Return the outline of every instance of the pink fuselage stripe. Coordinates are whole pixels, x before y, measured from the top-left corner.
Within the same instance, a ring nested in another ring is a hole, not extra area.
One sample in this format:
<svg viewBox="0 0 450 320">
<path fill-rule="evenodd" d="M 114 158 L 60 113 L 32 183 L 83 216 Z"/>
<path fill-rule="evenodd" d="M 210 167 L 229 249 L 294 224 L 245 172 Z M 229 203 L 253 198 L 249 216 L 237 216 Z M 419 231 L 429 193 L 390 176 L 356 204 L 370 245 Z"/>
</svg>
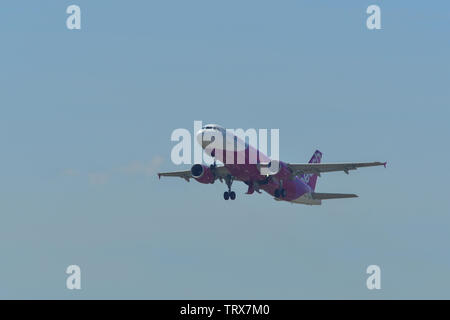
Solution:
<svg viewBox="0 0 450 320">
<path fill-rule="evenodd" d="M 234 151 L 234 158 L 228 153 L 228 158 L 223 150 L 215 149 L 215 158 L 223 163 L 230 172 L 230 174 L 239 180 L 249 182 L 262 181 L 266 179 L 266 176 L 260 174 L 257 164 L 259 162 L 266 163 L 270 162 L 270 158 L 261 152 L 255 149 L 251 146 L 247 146 L 246 150 L 238 151 Z M 282 186 L 286 192 L 286 197 L 279 199 L 282 200 L 291 201 L 296 199 L 307 193 L 312 192 L 311 188 L 296 176 L 291 180 L 291 173 L 287 166 L 284 162 L 280 161 L 280 169 L 278 173 L 270 176 L 270 178 L 267 184 L 260 185 L 260 189 L 265 191 L 273 196 L 276 189 L 278 189 L 282 180 Z M 249 154 L 256 154 L 256 164 L 254 156 L 252 160 Z M 229 160 L 233 158 L 233 162 Z"/>
</svg>

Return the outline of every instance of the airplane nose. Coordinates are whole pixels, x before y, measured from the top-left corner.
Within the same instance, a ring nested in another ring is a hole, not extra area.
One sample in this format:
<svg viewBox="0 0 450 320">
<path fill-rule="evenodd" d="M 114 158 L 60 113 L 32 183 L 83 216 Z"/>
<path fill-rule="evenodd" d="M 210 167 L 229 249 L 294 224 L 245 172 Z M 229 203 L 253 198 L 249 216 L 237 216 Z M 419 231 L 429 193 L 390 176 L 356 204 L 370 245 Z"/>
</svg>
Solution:
<svg viewBox="0 0 450 320">
<path fill-rule="evenodd" d="M 202 129 L 198 131 L 196 137 L 197 141 L 202 147 L 204 149 L 214 141 L 215 141 L 217 135 L 220 134 L 218 131 L 210 129 Z"/>
</svg>

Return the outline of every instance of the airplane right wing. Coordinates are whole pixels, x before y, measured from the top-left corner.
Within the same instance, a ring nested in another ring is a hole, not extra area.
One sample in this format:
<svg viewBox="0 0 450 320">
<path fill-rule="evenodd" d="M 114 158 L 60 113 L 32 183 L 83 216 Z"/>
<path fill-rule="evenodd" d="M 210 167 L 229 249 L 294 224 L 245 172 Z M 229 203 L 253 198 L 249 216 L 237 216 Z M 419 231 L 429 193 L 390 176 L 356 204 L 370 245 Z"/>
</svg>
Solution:
<svg viewBox="0 0 450 320">
<path fill-rule="evenodd" d="M 181 171 L 165 172 L 158 173 L 158 177 L 160 178 L 161 176 L 170 177 L 179 177 L 184 179 L 188 182 L 189 182 L 191 177 L 192 179 L 193 177 L 190 169 L 185 171 Z M 209 169 L 213 171 L 213 172 L 215 179 L 219 179 L 221 181 L 226 178 L 227 175 L 229 175 L 229 172 L 227 168 L 223 166 L 219 166 L 221 167 L 213 167 Z M 234 180 L 238 180 L 240 179 L 236 179 Z"/>
<path fill-rule="evenodd" d="M 188 180 L 192 177 L 190 169 L 185 171 L 181 171 L 167 172 L 158 173 L 158 174 L 159 179 L 161 176 L 174 177 L 179 177 L 184 179 L 188 182 L 191 180 Z"/>
</svg>

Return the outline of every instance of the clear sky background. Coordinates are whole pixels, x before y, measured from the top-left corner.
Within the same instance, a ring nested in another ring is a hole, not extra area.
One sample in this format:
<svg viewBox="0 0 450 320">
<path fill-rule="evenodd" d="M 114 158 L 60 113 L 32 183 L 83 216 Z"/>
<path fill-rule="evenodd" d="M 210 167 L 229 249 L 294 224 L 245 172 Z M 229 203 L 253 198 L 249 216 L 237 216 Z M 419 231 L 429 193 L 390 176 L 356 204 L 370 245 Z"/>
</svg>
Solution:
<svg viewBox="0 0 450 320">
<path fill-rule="evenodd" d="M 248 1 L 2 1 L 0 17 L 0 298 L 135 298 L 139 299 L 174 298 L 262 298 L 266 299 L 339 298 L 450 298 L 450 241 L 449 152 L 450 54 L 450 5 L 448 1 Z M 353 172 L 324 174 L 318 181 L 317 192 L 357 193 L 361 198 L 324 201 L 324 205 L 313 207 L 276 202 L 266 194 L 245 195 L 246 186 L 235 182 L 236 201 L 223 201 L 224 184 L 204 185 L 179 179 L 157 179 L 157 170 L 184 170 L 190 166 L 175 166 L 170 160 L 172 130 L 179 128 L 192 129 L 194 119 L 231 128 L 280 128 L 280 159 L 291 162 L 307 162 L 316 148 L 323 152 L 323 162 L 358 161 L 388 161 L 388 167 L 361 169 Z M 78 264 L 82 271 L 82 291 L 68 291 L 65 286 L 67 265 Z M 66 7 L 71 4 L 81 5 L 82 31 L 69 31 L 66 27 Z M 371 3 L 381 6 L 382 30 L 371 31 L 366 28 L 366 9 Z M 373 263 L 381 267 L 381 291 L 366 289 L 366 268 Z"/>
</svg>

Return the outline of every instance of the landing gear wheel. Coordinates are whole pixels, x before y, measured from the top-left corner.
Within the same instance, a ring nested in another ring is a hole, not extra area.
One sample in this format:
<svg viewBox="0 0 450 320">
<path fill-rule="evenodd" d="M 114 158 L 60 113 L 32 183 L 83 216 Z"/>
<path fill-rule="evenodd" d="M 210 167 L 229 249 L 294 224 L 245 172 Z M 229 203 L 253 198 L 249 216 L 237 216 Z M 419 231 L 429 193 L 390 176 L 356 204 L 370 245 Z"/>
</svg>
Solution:
<svg viewBox="0 0 450 320">
<path fill-rule="evenodd" d="M 280 189 L 276 189 L 274 192 L 274 194 L 275 198 L 279 198 L 280 196 Z"/>
<path fill-rule="evenodd" d="M 281 196 L 281 197 L 285 198 L 286 196 L 286 191 L 284 188 L 280 190 L 282 191 L 280 192 Z"/>
<path fill-rule="evenodd" d="M 231 191 L 231 186 L 234 178 L 230 175 L 228 175 L 225 177 L 225 181 L 227 185 L 228 189 L 229 190 L 224 193 L 224 199 L 227 200 L 231 198 L 231 200 L 233 200 L 237 197 L 236 196 L 235 192 Z"/>
</svg>

